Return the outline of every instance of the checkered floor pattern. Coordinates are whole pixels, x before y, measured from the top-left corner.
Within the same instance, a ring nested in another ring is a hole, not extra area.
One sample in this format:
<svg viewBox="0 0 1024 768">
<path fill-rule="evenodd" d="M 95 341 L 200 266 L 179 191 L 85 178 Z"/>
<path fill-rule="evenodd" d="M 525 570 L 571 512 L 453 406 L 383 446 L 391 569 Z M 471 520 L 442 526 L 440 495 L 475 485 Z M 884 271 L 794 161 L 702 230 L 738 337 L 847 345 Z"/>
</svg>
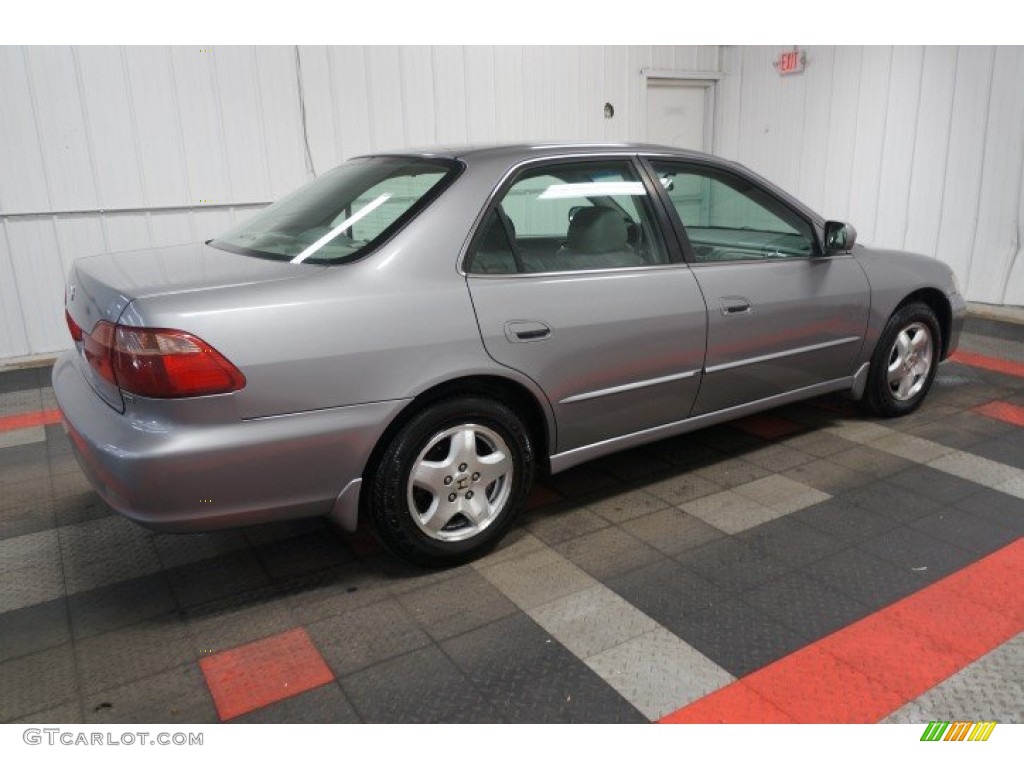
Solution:
<svg viewBox="0 0 1024 768">
<path fill-rule="evenodd" d="M 346 535 L 317 519 L 190 536 L 151 533 L 117 516 L 88 488 L 59 425 L 46 368 L 0 373 L 0 722 L 372 722 L 919 721 L 966 718 L 1024 723 L 1024 326 L 969 320 L 960 355 L 941 366 L 931 396 L 915 415 L 894 421 L 867 420 L 840 396 L 818 399 L 602 459 L 543 481 L 513 532 L 497 551 L 474 564 L 443 571 L 421 571 L 383 553 L 368 534 Z"/>
</svg>

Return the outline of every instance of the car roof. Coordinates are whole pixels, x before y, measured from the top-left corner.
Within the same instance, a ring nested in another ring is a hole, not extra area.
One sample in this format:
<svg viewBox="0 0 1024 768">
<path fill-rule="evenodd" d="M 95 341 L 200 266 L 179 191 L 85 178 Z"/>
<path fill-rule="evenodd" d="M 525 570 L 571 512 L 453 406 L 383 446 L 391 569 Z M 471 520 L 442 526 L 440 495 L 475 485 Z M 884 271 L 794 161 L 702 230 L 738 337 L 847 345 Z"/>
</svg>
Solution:
<svg viewBox="0 0 1024 768">
<path fill-rule="evenodd" d="M 547 141 L 530 143 L 462 145 L 422 147 L 367 153 L 362 156 L 394 155 L 399 156 L 417 155 L 466 160 L 505 160 L 513 162 L 538 158 L 584 153 L 632 153 L 665 154 L 694 159 L 713 159 L 721 164 L 723 159 L 701 152 L 663 145 L 645 143 L 619 142 Z"/>
</svg>

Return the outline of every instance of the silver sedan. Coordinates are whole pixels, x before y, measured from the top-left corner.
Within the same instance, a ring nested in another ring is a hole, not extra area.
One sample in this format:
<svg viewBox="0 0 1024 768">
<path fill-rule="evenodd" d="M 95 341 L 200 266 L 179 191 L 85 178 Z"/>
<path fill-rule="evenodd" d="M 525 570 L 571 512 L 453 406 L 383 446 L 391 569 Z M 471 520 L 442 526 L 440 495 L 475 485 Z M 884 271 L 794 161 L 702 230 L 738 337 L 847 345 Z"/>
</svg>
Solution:
<svg viewBox="0 0 1024 768">
<path fill-rule="evenodd" d="M 932 258 L 862 247 L 851 225 L 827 220 L 743 166 L 706 155 L 647 145 L 548 145 L 437 149 L 366 156 L 347 162 L 207 244 L 87 257 L 76 262 L 68 278 L 65 313 L 75 345 L 53 368 L 54 389 L 79 461 L 97 490 L 114 509 L 147 526 L 184 533 L 300 516 L 327 515 L 349 530 L 366 521 L 394 552 L 422 564 L 460 563 L 487 550 L 507 531 L 539 471 L 556 473 L 599 456 L 823 393 L 847 391 L 875 415 L 902 416 L 921 405 L 940 361 L 957 347 L 965 306 L 950 268 Z"/>
</svg>

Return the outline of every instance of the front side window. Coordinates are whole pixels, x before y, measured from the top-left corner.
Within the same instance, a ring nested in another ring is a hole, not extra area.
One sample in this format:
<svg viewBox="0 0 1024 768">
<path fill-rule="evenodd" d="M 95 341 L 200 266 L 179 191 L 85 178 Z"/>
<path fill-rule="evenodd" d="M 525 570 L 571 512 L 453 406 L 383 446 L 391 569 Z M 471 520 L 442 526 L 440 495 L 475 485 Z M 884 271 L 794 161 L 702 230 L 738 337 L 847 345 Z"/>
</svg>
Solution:
<svg viewBox="0 0 1024 768">
<path fill-rule="evenodd" d="M 668 253 L 653 218 L 646 189 L 629 161 L 615 160 L 548 165 L 525 171 L 511 186 L 485 220 L 467 263 L 468 273 L 534 273 L 608 269 L 665 264 L 669 262 Z"/>
<path fill-rule="evenodd" d="M 810 223 L 750 181 L 719 170 L 679 163 L 656 161 L 652 164 L 685 228 L 697 262 L 711 262 L 808 257 L 814 253 L 814 237 Z"/>
<path fill-rule="evenodd" d="M 453 180 L 458 170 L 456 162 L 430 158 L 374 157 L 352 160 L 334 169 L 247 220 L 211 242 L 213 246 L 235 252 L 297 263 L 339 263 L 357 258 L 385 240 L 426 205 Z"/>
</svg>

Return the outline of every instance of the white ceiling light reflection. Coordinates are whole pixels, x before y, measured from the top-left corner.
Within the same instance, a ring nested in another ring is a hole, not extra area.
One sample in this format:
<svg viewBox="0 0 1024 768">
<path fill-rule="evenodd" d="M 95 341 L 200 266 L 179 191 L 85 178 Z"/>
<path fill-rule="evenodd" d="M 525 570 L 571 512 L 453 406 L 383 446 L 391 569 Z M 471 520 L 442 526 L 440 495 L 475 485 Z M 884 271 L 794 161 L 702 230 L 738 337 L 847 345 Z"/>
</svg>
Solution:
<svg viewBox="0 0 1024 768">
<path fill-rule="evenodd" d="M 539 199 L 556 199 L 583 198 L 597 196 L 642 196 L 647 193 L 641 181 L 597 181 L 566 184 L 558 184 L 550 185 L 539 195 Z"/>
<path fill-rule="evenodd" d="M 388 200 L 392 195 L 385 193 L 375 199 L 313 243 L 292 259 L 290 263 L 302 263 L 310 256 L 314 254 L 344 231 L 348 229 L 375 210 Z"/>
</svg>

